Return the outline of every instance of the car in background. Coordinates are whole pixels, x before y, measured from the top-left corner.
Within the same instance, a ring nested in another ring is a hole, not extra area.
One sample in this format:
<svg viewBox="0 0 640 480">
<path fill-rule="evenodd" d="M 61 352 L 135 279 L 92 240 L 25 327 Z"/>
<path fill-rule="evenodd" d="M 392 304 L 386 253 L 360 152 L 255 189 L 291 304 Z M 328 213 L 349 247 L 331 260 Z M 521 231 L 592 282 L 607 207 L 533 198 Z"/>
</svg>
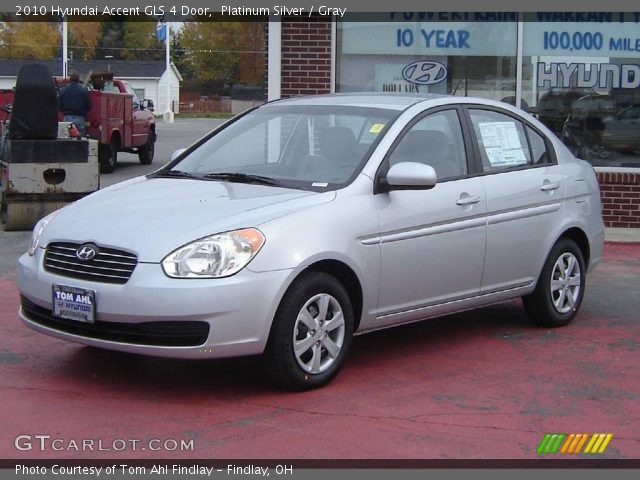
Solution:
<svg viewBox="0 0 640 480">
<path fill-rule="evenodd" d="M 103 189 L 41 220 L 35 227 L 28 252 L 19 259 L 17 282 L 21 297 L 20 317 L 31 329 L 69 341 L 115 350 L 176 358 L 214 358 L 264 354 L 263 364 L 282 386 L 299 390 L 322 386 L 336 376 L 348 356 L 354 335 L 522 297 L 525 309 L 535 323 L 547 327 L 565 326 L 576 317 L 583 299 L 587 274 L 601 259 L 604 237 L 599 190 L 593 167 L 575 157 L 541 122 L 513 107 L 493 100 L 432 95 L 422 97 L 357 94 L 292 98 L 270 103 L 234 118 L 181 153 L 158 171 Z"/>
<path fill-rule="evenodd" d="M 604 119 L 614 114 L 616 110 L 616 98 L 611 95 L 596 95 L 583 96 L 575 102 L 571 112 L 564 123 L 561 136 L 564 143 L 580 158 L 589 159 L 593 156 L 605 156 L 609 153 L 603 148 L 602 137 L 605 127 Z"/>
<path fill-rule="evenodd" d="M 594 92 L 592 90 L 582 89 L 560 90 L 556 89 L 552 89 L 540 97 L 536 108 L 537 118 L 554 133 L 559 136 L 561 135 L 565 121 L 572 111 L 574 103 L 579 99 Z"/>
<path fill-rule="evenodd" d="M 625 153 L 633 153 L 640 150 L 640 105 L 632 105 L 620 111 L 614 115 L 606 117 L 603 121 L 604 127 L 601 139 L 603 146 L 610 149 Z"/>
</svg>

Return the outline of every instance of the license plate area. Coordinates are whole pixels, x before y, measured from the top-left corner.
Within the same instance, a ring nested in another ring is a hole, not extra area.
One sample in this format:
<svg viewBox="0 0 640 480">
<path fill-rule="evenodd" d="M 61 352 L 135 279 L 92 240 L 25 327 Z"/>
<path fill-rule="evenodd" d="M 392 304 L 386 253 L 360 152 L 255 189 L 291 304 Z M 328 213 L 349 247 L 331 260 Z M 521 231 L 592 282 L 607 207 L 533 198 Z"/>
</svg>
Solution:
<svg viewBox="0 0 640 480">
<path fill-rule="evenodd" d="M 91 290 L 61 285 L 53 285 L 53 315 L 60 318 L 87 323 L 95 323 L 95 302 L 96 292 Z"/>
</svg>

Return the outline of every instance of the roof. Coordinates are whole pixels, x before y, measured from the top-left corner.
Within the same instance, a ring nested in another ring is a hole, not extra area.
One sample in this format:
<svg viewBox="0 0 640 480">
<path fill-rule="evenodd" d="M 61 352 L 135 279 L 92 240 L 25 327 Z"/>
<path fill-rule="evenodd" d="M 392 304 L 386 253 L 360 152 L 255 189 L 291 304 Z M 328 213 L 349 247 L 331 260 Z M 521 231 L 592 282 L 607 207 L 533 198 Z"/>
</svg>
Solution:
<svg viewBox="0 0 640 480">
<path fill-rule="evenodd" d="M 413 95 L 363 92 L 363 93 L 334 94 L 296 97 L 276 101 L 277 105 L 283 104 L 294 105 L 334 105 L 358 107 L 380 108 L 394 110 L 404 110 L 412 105 L 428 100 L 433 100 L 450 97 L 447 95 L 427 94 L 421 95 Z"/>
<path fill-rule="evenodd" d="M 427 108 L 449 105 L 490 106 L 513 112 L 530 120 L 535 120 L 530 114 L 505 102 L 479 97 L 459 96 L 440 94 L 428 94 L 418 95 L 391 93 L 361 92 L 363 93 L 352 93 L 294 97 L 270 102 L 265 105 L 328 106 L 342 106 L 366 108 L 373 108 L 403 111 L 417 104 L 422 104 L 422 107 Z"/>
<path fill-rule="evenodd" d="M 118 60 L 106 59 L 104 60 L 75 60 L 69 61 L 67 67 L 68 71 L 75 70 L 79 72 L 81 78 L 86 77 L 90 72 L 101 71 L 113 71 L 116 77 L 135 78 L 160 78 L 164 72 L 166 64 L 164 60 Z M 62 76 L 62 63 L 61 59 L 51 60 L 7 59 L 0 60 L 0 77 L 13 77 L 17 76 L 20 67 L 26 64 L 35 63 L 47 64 L 54 76 Z M 181 79 L 180 74 L 172 63 L 175 74 Z"/>
</svg>

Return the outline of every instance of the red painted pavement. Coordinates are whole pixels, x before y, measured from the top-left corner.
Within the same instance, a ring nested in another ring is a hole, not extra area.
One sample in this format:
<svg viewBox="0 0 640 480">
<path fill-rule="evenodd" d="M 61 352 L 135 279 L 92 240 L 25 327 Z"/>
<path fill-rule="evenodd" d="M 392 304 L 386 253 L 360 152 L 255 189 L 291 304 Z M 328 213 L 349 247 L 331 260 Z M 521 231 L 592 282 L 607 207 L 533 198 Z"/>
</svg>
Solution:
<svg viewBox="0 0 640 480">
<path fill-rule="evenodd" d="M 540 329 L 529 324 L 518 301 L 359 337 L 345 369 L 332 385 L 317 391 L 293 394 L 276 390 L 258 373 L 259 360 L 183 361 L 150 358 L 83 347 L 38 334 L 21 325 L 17 317 L 18 294 L 11 277 L 0 278 L 0 458 L 419 458 L 537 458 L 536 448 L 546 432 L 613 433 L 613 438 L 602 458 L 640 458 L 640 322 L 640 246 L 608 244 L 604 262 L 590 276 L 582 312 L 571 326 L 560 329 Z M 115 439 L 193 439 L 193 452 L 136 452 L 17 451 L 13 441 L 19 434 L 46 434 L 66 440 L 102 439 L 104 449 Z"/>
</svg>

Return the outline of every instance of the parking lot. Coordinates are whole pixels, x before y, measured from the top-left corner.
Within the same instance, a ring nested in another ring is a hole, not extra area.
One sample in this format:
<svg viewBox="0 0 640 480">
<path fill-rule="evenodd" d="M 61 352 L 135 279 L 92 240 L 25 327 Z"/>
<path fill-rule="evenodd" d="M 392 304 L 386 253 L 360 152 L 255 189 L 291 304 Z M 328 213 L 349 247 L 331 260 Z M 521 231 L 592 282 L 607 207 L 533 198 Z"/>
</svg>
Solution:
<svg viewBox="0 0 640 480">
<path fill-rule="evenodd" d="M 3 401 L 0 423 L 0 458 L 217 458 L 362 459 L 377 458 L 450 459 L 467 458 L 528 459 L 540 457 L 535 451 L 546 433 L 613 433 L 613 439 L 599 458 L 640 458 L 640 376 L 638 370 L 640 327 L 637 314 L 640 285 L 640 244 L 607 244 L 602 264 L 590 275 L 582 311 L 571 326 L 559 329 L 536 328 L 529 323 L 518 301 L 357 337 L 351 359 L 335 381 L 321 390 L 292 394 L 274 389 L 262 376 L 260 359 L 185 361 L 145 357 L 79 346 L 33 332 L 18 321 L 18 293 L 14 283 L 16 257 L 27 249 L 29 232 L 0 232 L 0 385 Z M 119 170 L 103 177 L 103 186 L 150 171 L 165 161 L 173 150 L 190 143 L 220 121 L 214 120 L 183 120 L 170 125 L 160 124 L 156 160 L 151 167 L 140 166 L 135 155 L 121 154 Z M 79 452 L 73 448 L 17 450 L 13 442 L 18 435 L 48 435 L 66 440 L 59 445 L 68 447 L 68 440 L 100 439 L 110 447 L 115 439 L 139 439 L 138 449 Z M 193 450 L 149 450 L 148 439 L 193 440 Z"/>
</svg>

